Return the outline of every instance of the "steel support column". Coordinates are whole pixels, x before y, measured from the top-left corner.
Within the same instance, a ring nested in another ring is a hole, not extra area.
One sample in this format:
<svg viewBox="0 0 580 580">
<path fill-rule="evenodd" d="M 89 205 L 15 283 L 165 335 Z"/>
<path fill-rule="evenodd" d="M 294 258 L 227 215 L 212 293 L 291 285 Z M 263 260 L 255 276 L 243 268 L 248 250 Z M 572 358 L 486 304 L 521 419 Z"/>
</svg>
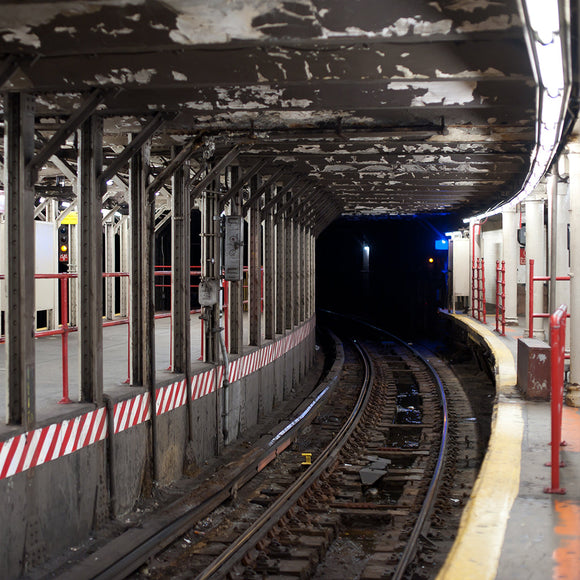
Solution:
<svg viewBox="0 0 580 580">
<path fill-rule="evenodd" d="M 229 351 L 233 354 L 242 354 L 243 344 L 243 280 L 229 282 L 228 309 L 228 321 L 225 322 L 229 325 Z M 241 195 L 239 192 L 230 199 L 230 215 L 241 215 Z M 229 185 L 238 179 L 239 167 L 231 167 L 228 173 Z"/>
<path fill-rule="evenodd" d="M 286 220 L 282 215 L 281 221 L 285 222 L 285 260 L 286 270 L 285 274 L 286 294 L 286 304 L 285 321 L 286 329 L 292 329 L 294 324 L 295 298 L 295 286 L 294 282 L 295 274 L 295 256 L 293 251 L 294 247 L 294 223 L 290 220 Z"/>
<path fill-rule="evenodd" d="M 154 380 L 154 370 L 152 358 L 154 354 L 154 336 L 151 332 L 154 320 L 148 321 L 154 298 L 154 288 L 152 251 L 146 247 L 152 235 L 149 230 L 152 217 L 152 208 L 146 193 L 146 178 L 148 170 L 149 152 L 148 147 L 143 147 L 131 158 L 129 179 L 131 227 L 130 238 L 130 293 L 131 347 L 131 384 L 137 386 L 150 386 Z"/>
<path fill-rule="evenodd" d="M 102 119 L 94 115 L 83 123 L 79 131 L 79 154 L 78 167 L 79 193 L 78 197 L 79 217 L 79 313 L 78 319 L 80 350 L 79 374 L 80 401 L 102 404 L 103 386 L 103 358 L 102 320 L 103 306 L 102 277 L 103 245 L 102 240 L 101 190 L 99 179 L 102 167 Z"/>
<path fill-rule="evenodd" d="M 218 202 L 216 191 L 218 183 L 214 183 L 210 192 L 204 191 L 202 195 L 202 229 L 201 233 L 203 250 L 202 257 L 202 276 L 201 280 L 205 283 L 216 284 L 219 280 L 220 266 L 219 262 L 220 252 Z M 204 362 L 219 363 L 219 304 L 214 304 L 202 307 L 202 315 L 204 322 Z"/>
<path fill-rule="evenodd" d="M 293 225 L 292 230 L 293 234 L 292 241 L 293 276 L 292 277 L 294 302 L 293 313 L 293 322 L 294 326 L 298 325 L 300 321 L 300 305 L 301 301 L 300 290 L 300 282 L 302 266 L 300 259 L 300 237 L 299 232 L 300 228 L 298 223 L 294 220 L 290 220 Z"/>
<path fill-rule="evenodd" d="M 306 293 L 307 265 L 306 236 L 304 224 L 299 224 L 300 250 L 300 265 L 301 263 L 300 272 L 300 321 L 303 322 L 306 320 L 306 304 L 307 300 Z"/>
<path fill-rule="evenodd" d="M 21 425 L 26 429 L 33 429 L 35 421 L 35 353 L 34 342 L 35 320 L 35 285 L 34 192 L 31 174 L 26 168 L 34 153 L 34 98 L 30 95 L 15 93 L 5 95 L 4 106 L 5 172 L 4 179 L 6 207 L 7 251 L 6 277 L 7 291 L 6 332 L 6 374 L 8 390 L 7 397 L 7 423 Z"/>
<path fill-rule="evenodd" d="M 311 266 L 310 275 L 310 302 L 311 306 L 310 311 L 310 317 L 314 315 L 316 311 L 316 239 L 311 229 L 310 234 L 310 247 L 311 255 L 310 262 Z"/>
<path fill-rule="evenodd" d="M 249 227 L 248 254 L 248 287 L 249 337 L 249 344 L 253 346 L 261 346 L 262 337 L 261 320 L 261 268 L 262 264 L 261 255 L 261 212 L 259 208 L 259 202 L 255 202 L 248 212 Z M 257 177 L 251 179 L 251 191 L 254 192 L 259 186 Z"/>
<path fill-rule="evenodd" d="M 276 221 L 275 229 L 276 241 L 276 320 L 275 329 L 277 334 L 284 334 L 286 327 L 286 259 L 285 242 L 286 244 L 285 222 L 284 218 Z"/>
<path fill-rule="evenodd" d="M 190 308 L 191 296 L 190 254 L 191 234 L 190 217 L 191 211 L 190 196 L 185 187 L 186 177 L 186 168 L 182 165 L 172 174 L 172 282 L 172 327 L 173 371 L 189 376 L 190 358 Z M 179 150 L 174 150 L 173 157 L 179 155 Z"/>
<path fill-rule="evenodd" d="M 264 267 L 264 303 L 265 325 L 265 340 L 273 339 L 275 334 L 275 275 L 276 271 L 275 256 L 275 244 L 274 221 L 271 209 L 264 217 L 264 241 L 263 245 Z M 266 191 L 265 198 L 266 204 L 273 195 L 272 187 Z"/>
</svg>

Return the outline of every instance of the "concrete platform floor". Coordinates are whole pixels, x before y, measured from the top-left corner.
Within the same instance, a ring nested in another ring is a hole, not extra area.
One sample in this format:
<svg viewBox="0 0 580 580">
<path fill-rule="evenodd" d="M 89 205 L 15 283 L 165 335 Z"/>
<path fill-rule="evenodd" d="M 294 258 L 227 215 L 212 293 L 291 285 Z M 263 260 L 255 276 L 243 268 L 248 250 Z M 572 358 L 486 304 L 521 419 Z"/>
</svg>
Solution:
<svg viewBox="0 0 580 580">
<path fill-rule="evenodd" d="M 501 434 L 495 441 L 490 440 L 490 447 L 471 501 L 475 507 L 470 514 L 465 514 L 455 548 L 461 544 L 465 546 L 463 562 L 448 563 L 438 578 L 452 579 L 467 578 L 496 578 L 500 580 L 580 580 L 580 409 L 563 406 L 562 437 L 569 445 L 561 448 L 561 458 L 567 465 L 560 469 L 560 486 L 566 489 L 566 495 L 546 494 L 543 489 L 551 486 L 551 469 L 544 464 L 551 459 L 551 402 L 525 401 L 513 386 L 505 383 L 498 388 L 499 398 L 495 413 L 494 428 L 499 429 Z M 517 339 L 525 336 L 523 321 L 518 325 L 507 327 L 505 338 L 496 333 L 494 317 L 488 317 L 488 325 L 470 319 L 469 328 L 484 337 L 495 355 L 496 365 L 503 365 L 497 352 L 503 344 L 509 351 L 515 371 L 517 359 Z M 505 463 L 506 450 L 509 446 L 516 450 L 512 463 Z M 516 493 L 510 498 L 508 489 L 511 485 Z M 498 481 L 503 481 L 504 495 L 498 487 Z M 463 550 L 457 549 L 456 553 L 460 562 Z M 502 383 L 500 367 L 496 381 Z"/>
<path fill-rule="evenodd" d="M 36 376 L 36 419 L 39 426 L 52 419 L 93 407 L 79 403 L 79 372 L 78 368 L 79 332 L 71 332 L 68 336 L 69 361 L 68 365 L 69 381 L 69 397 L 72 404 L 58 404 L 63 397 L 62 374 L 62 339 L 60 335 L 35 338 Z M 126 382 L 128 378 L 128 325 L 122 324 L 103 328 L 103 371 L 104 393 L 121 395 L 131 388 Z M 169 382 L 173 375 L 170 369 L 170 358 L 171 322 L 169 317 L 155 319 L 155 363 L 157 383 Z M 192 373 L 205 367 L 205 363 L 199 362 L 201 354 L 201 321 L 196 313 L 190 316 L 191 332 L 191 349 Z M 0 342 L 0 401 L 7 401 L 6 383 L 6 344 Z M 0 436 L 13 432 L 16 428 L 6 425 L 7 412 L 5 403 L 0 408 Z M 244 337 L 247 337 L 247 314 L 244 321 Z"/>
</svg>

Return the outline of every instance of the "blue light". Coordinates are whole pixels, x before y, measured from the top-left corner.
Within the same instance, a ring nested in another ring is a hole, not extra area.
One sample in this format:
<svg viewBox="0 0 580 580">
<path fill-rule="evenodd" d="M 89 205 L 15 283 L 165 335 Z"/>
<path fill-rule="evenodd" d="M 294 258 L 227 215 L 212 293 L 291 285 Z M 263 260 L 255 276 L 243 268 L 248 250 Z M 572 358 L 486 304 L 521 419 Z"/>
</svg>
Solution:
<svg viewBox="0 0 580 580">
<path fill-rule="evenodd" d="M 446 239 L 437 239 L 439 240 L 435 240 L 435 250 L 448 250 L 448 240 Z"/>
</svg>

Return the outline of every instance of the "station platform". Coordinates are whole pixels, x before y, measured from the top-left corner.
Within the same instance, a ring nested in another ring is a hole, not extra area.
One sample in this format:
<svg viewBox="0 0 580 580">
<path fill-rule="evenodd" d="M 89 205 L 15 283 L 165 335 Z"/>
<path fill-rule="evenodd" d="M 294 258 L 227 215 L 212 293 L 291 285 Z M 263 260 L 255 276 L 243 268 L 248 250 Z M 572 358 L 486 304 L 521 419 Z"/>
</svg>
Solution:
<svg viewBox="0 0 580 580">
<path fill-rule="evenodd" d="M 495 323 L 482 324 L 469 316 L 442 311 L 441 315 L 464 327 L 472 338 L 486 344 L 495 361 L 496 399 L 488 450 L 470 500 L 465 509 L 454 545 L 437 580 L 483 579 L 580 580 L 580 409 L 563 406 L 562 440 L 568 445 L 561 448 L 561 458 L 567 465 L 560 470 L 560 486 L 566 489 L 565 495 L 546 494 L 543 489 L 551 486 L 551 469 L 544 464 L 550 461 L 551 449 L 550 445 L 551 403 L 524 400 L 516 388 L 517 339 L 525 337 L 522 326 L 506 327 L 506 337 L 495 332 Z"/>
<path fill-rule="evenodd" d="M 60 335 L 39 337 L 35 339 L 36 402 L 36 421 L 39 426 L 55 419 L 61 419 L 95 407 L 79 403 L 78 344 L 79 332 L 69 332 L 68 337 L 68 352 L 69 398 L 71 402 L 67 404 L 58 404 L 63 398 L 63 383 L 62 340 Z M 103 327 L 103 387 L 104 393 L 114 397 L 131 396 L 139 391 L 140 387 L 133 387 L 128 384 L 129 371 L 128 364 L 129 352 L 128 347 L 129 339 L 127 323 Z M 155 354 L 156 384 L 161 385 L 171 382 L 175 376 L 171 369 L 171 320 L 168 315 L 155 319 Z M 201 362 L 201 321 L 198 313 L 191 313 L 190 318 L 190 334 L 192 374 L 206 370 L 212 366 Z M 6 384 L 6 343 L 0 343 L 0 400 L 7 401 Z M 6 425 L 6 405 L 0 407 L 0 437 L 8 436 L 19 428 Z M 247 312 L 244 316 L 244 341 L 246 338 Z"/>
</svg>

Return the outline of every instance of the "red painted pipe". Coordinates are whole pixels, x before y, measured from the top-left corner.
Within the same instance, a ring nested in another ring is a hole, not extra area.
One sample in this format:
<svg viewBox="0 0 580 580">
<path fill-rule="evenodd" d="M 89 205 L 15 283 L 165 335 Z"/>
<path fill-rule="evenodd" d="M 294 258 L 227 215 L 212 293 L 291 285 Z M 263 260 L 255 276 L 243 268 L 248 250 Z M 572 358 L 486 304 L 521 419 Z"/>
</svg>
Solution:
<svg viewBox="0 0 580 580">
<path fill-rule="evenodd" d="M 566 489 L 560 487 L 559 470 L 564 464 L 560 463 L 560 446 L 565 444 L 561 439 L 563 396 L 564 359 L 566 318 L 567 308 L 563 304 L 554 313 L 551 317 L 550 331 L 551 345 L 551 464 L 551 486 L 544 489 L 544 493 L 559 494 L 566 494 Z"/>
</svg>

